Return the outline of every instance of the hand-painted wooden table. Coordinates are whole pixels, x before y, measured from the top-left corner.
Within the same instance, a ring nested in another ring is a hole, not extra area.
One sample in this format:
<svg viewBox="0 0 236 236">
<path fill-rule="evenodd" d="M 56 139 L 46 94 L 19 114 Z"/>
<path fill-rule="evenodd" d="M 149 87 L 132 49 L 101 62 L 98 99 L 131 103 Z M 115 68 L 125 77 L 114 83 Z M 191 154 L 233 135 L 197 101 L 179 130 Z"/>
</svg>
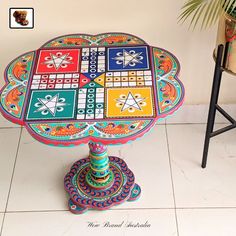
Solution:
<svg viewBox="0 0 236 236">
<path fill-rule="evenodd" d="M 65 188 L 69 195 L 69 208 L 74 213 L 81 213 L 90 208 L 102 210 L 121 203 L 127 200 L 132 201 L 140 197 L 141 188 L 136 184 L 134 175 L 123 160 L 117 157 L 107 155 L 107 145 L 116 144 L 122 144 L 140 137 L 152 128 L 158 119 L 163 118 L 172 113 L 183 103 L 184 91 L 182 83 L 178 80 L 179 64 L 175 56 L 163 49 L 150 46 L 141 39 L 132 35 L 120 33 L 105 33 L 107 34 L 93 35 L 78 34 L 62 36 L 48 42 L 37 50 L 26 53 L 13 60 L 6 69 L 5 74 L 6 83 L 1 92 L 0 102 L 2 114 L 12 122 L 25 126 L 28 131 L 35 139 L 48 145 L 63 146 L 71 146 L 88 143 L 90 151 L 88 158 L 81 159 L 74 164 L 64 180 Z M 150 140 L 151 143 L 158 140 Z"/>
</svg>

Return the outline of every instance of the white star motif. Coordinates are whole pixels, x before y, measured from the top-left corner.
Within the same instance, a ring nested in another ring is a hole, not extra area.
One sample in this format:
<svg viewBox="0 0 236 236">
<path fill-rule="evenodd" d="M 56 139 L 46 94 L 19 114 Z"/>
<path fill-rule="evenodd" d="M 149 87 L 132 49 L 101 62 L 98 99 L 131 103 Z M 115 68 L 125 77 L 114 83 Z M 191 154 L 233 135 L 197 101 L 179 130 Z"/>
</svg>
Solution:
<svg viewBox="0 0 236 236">
<path fill-rule="evenodd" d="M 44 62 L 44 64 L 51 65 L 53 65 L 57 71 L 62 65 L 72 64 L 73 63 L 68 60 L 66 60 L 69 54 L 69 53 L 59 56 L 55 55 L 51 53 L 50 54 L 51 60 L 46 60 L 48 61 Z"/>
<path fill-rule="evenodd" d="M 132 50 L 128 52 L 124 49 L 123 48 L 123 53 L 119 52 L 117 53 L 117 57 L 111 59 L 117 60 L 116 61 L 116 63 L 119 64 L 123 64 L 123 68 L 124 68 L 129 65 L 130 66 L 135 66 L 137 62 L 142 64 L 141 59 L 142 61 L 143 57 L 139 55 L 143 54 L 141 53 L 143 52 L 137 53 L 133 50 Z"/>
<path fill-rule="evenodd" d="M 129 92 L 127 97 L 123 99 L 115 99 L 119 102 L 124 104 L 123 105 L 121 109 L 121 111 L 124 111 L 130 108 L 131 107 L 136 108 L 134 109 L 142 110 L 139 104 L 142 101 L 146 99 L 144 98 L 134 98 L 134 97 L 131 92 Z"/>
<path fill-rule="evenodd" d="M 38 112 L 49 111 L 54 117 L 56 113 L 58 107 L 62 107 L 67 105 L 69 105 L 63 102 L 59 102 L 59 94 L 58 94 L 54 96 L 49 99 L 39 98 L 37 98 L 39 102 L 39 104 L 41 104 L 41 106 L 39 106 L 39 108 L 34 112 Z"/>
</svg>

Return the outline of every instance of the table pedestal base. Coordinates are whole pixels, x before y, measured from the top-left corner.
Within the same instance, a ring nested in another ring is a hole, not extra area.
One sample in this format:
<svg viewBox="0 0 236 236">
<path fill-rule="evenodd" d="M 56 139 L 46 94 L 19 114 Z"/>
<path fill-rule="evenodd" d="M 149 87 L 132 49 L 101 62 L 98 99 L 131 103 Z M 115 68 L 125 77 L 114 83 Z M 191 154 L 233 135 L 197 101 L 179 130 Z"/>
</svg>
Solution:
<svg viewBox="0 0 236 236">
<path fill-rule="evenodd" d="M 104 210 L 116 205 L 120 204 L 127 200 L 128 201 L 132 201 L 136 200 L 140 196 L 141 190 L 139 185 L 135 184 L 135 178 L 133 172 L 128 168 L 126 163 L 121 159 L 117 157 L 111 156 L 106 156 L 106 161 L 104 165 L 103 161 L 104 157 L 104 153 L 99 157 L 103 156 L 103 158 L 97 159 L 97 163 L 94 164 L 94 160 L 92 160 L 94 153 L 91 156 L 91 146 L 90 149 L 90 157 L 82 159 L 76 162 L 72 167 L 69 173 L 65 177 L 65 190 L 69 193 L 70 197 L 69 202 L 69 208 L 72 213 L 79 214 L 83 213 L 89 209 Z M 96 167 L 100 165 L 102 172 L 98 173 Z M 100 178 L 95 178 L 94 175 L 96 174 L 103 177 Z M 106 174 L 105 177 L 101 175 Z M 106 149 L 105 152 L 106 155 Z"/>
</svg>

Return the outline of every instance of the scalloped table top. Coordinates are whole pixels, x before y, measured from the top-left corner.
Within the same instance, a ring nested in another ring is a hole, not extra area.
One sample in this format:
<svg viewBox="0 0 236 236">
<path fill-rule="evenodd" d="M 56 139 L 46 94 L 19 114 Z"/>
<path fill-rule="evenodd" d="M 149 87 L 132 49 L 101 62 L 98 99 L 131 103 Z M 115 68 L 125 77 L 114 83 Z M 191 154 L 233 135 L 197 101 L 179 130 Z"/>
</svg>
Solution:
<svg viewBox="0 0 236 236">
<path fill-rule="evenodd" d="M 91 141 L 106 144 L 115 144 L 124 143 L 142 136 L 160 119 L 170 115 L 182 105 L 184 96 L 184 86 L 177 77 L 180 69 L 178 61 L 174 55 L 164 49 L 150 46 L 143 40 L 133 35 L 121 33 L 104 33 L 106 34 L 93 35 L 77 34 L 61 36 L 49 41 L 37 50 L 26 53 L 13 60 L 7 67 L 5 71 L 5 86 L 1 89 L 0 102 L 0 110 L 7 119 L 15 123 L 25 126 L 32 136 L 45 144 L 63 146 L 77 145 Z"/>
</svg>

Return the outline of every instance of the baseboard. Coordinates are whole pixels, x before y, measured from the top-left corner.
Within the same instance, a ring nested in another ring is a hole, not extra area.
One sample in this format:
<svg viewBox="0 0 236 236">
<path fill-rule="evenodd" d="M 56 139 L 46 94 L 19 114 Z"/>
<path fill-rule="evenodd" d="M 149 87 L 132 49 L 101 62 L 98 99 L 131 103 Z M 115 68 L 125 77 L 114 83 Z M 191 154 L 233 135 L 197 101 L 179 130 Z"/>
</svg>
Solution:
<svg viewBox="0 0 236 236">
<path fill-rule="evenodd" d="M 169 116 L 166 120 L 166 124 L 172 124 L 191 123 L 206 123 L 208 115 L 209 105 L 205 104 L 200 104 L 198 105 L 184 105 L 175 113 L 171 116 Z M 236 119 L 236 104 L 229 104 L 225 105 L 221 105 L 222 108 L 234 118 Z M 229 123 L 218 111 L 216 114 L 216 122 L 214 123 Z"/>
</svg>

